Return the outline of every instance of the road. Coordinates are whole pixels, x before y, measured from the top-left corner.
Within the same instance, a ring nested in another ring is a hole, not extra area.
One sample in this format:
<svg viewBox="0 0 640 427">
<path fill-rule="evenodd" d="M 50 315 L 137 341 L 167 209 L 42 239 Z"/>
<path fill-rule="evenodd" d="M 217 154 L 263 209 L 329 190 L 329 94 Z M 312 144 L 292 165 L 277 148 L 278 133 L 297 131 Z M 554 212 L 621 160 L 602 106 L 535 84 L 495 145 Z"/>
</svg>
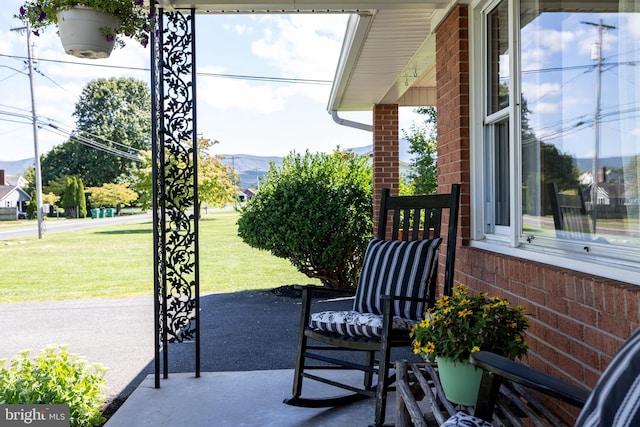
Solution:
<svg viewBox="0 0 640 427">
<path fill-rule="evenodd" d="M 145 222 L 152 222 L 152 214 L 139 214 L 137 215 L 125 215 L 116 217 L 106 218 L 72 220 L 51 218 L 47 218 L 45 221 L 46 230 L 44 234 L 45 239 L 47 234 L 54 233 L 106 226 L 126 223 Z M 12 227 L 0 229 L 0 241 L 18 239 L 28 237 L 37 237 L 37 223 L 35 220 L 33 223 L 23 227 Z"/>
</svg>

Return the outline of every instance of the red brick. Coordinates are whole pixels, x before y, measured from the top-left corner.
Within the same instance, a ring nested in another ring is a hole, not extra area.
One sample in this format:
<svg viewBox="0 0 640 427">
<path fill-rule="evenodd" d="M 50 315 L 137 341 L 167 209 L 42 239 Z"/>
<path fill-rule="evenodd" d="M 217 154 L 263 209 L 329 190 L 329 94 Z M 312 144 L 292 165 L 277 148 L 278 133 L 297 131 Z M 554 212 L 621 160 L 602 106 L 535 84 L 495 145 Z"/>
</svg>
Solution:
<svg viewBox="0 0 640 427">
<path fill-rule="evenodd" d="M 606 354 L 612 355 L 615 354 L 616 348 L 616 341 L 610 334 L 606 334 L 595 328 L 586 328 L 585 331 L 585 335 L 584 340 L 585 344 L 589 345 L 593 347 L 597 350 Z"/>
</svg>

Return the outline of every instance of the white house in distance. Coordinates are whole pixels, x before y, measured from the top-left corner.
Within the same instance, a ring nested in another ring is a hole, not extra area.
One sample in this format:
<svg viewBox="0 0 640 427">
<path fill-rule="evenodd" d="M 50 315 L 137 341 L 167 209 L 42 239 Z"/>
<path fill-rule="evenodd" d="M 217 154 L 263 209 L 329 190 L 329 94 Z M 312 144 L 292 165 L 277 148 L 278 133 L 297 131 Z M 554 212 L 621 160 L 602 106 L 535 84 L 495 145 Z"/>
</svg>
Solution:
<svg viewBox="0 0 640 427">
<path fill-rule="evenodd" d="M 18 212 L 24 212 L 26 208 L 26 203 L 32 200 L 31 196 L 22 188 L 28 183 L 24 177 L 15 175 L 8 176 L 4 170 L 0 170 L 0 220 L 14 220 L 18 219 Z"/>
</svg>

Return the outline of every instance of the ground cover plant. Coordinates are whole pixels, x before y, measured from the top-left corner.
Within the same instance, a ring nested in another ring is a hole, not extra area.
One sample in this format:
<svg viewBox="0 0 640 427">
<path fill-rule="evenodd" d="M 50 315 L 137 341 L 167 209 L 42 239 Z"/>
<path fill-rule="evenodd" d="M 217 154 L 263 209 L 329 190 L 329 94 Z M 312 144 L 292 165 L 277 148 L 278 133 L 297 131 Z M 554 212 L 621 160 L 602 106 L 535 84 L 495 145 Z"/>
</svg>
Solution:
<svg viewBox="0 0 640 427">
<path fill-rule="evenodd" d="M 152 225 L 150 221 L 51 234 L 39 241 L 36 237 L 0 242 L 0 256 L 3 260 L 3 273 L 0 277 L 0 304 L 34 301 L 97 298 L 112 298 L 153 295 Z M 266 252 L 251 248 L 237 236 L 237 213 L 221 212 L 205 214 L 200 222 L 200 272 L 201 294 L 234 292 L 246 290 L 269 289 L 292 284 L 319 283 L 298 272 L 288 261 L 277 258 Z"/>
<path fill-rule="evenodd" d="M 66 346 L 51 346 L 42 350 L 32 358 L 28 350 L 21 352 L 9 361 L 0 360 L 0 404 L 69 404 L 70 427 L 97 426 L 103 424 L 106 418 L 102 416 L 102 408 L 106 398 L 105 379 L 106 368 L 99 364 L 90 364 L 81 356 L 68 352 Z"/>
</svg>

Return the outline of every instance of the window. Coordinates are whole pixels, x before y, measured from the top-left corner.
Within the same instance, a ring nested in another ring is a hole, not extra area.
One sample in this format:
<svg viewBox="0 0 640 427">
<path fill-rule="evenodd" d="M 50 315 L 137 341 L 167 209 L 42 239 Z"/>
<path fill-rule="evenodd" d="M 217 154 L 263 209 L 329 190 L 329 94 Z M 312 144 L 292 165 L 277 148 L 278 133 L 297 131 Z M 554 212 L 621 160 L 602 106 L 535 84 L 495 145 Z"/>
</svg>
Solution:
<svg viewBox="0 0 640 427">
<path fill-rule="evenodd" d="M 502 0 L 487 13 L 486 40 L 487 38 L 486 87 L 487 113 L 485 119 L 485 169 L 487 173 L 487 180 L 485 184 L 485 199 L 486 233 L 500 233 L 505 231 L 500 228 L 510 224 L 510 193 L 511 189 L 509 179 L 510 175 L 509 160 L 509 96 L 510 86 L 509 82 L 508 17 L 507 0 Z"/>
<path fill-rule="evenodd" d="M 640 251 L 640 66 L 640 0 L 604 0 L 596 3 L 568 1 L 516 0 L 514 10 L 509 9 L 509 2 L 504 0 L 478 9 L 481 24 L 474 48 L 483 50 L 483 77 L 476 76 L 474 80 L 484 82 L 475 89 L 483 101 L 484 129 L 476 146 L 481 147 L 483 162 L 484 233 L 486 238 L 507 233 L 521 250 L 533 250 L 562 257 L 568 267 L 577 268 L 570 260 L 579 260 L 598 265 L 613 264 L 638 271 Z M 510 47 L 518 55 L 510 59 Z"/>
</svg>

